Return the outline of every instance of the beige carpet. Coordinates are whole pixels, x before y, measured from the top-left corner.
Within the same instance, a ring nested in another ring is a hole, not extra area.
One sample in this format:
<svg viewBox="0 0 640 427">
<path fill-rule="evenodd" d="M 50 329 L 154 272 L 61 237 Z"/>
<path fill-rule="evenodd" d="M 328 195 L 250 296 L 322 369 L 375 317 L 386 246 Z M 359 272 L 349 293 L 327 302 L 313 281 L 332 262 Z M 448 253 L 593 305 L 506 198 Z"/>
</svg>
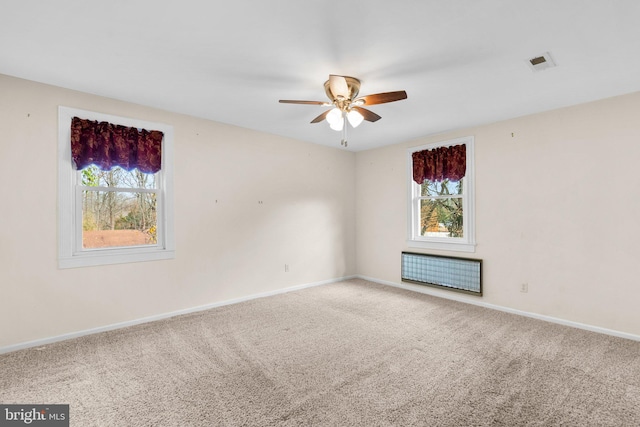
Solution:
<svg viewBox="0 0 640 427">
<path fill-rule="evenodd" d="M 69 403 L 72 426 L 498 426 L 640 426 L 640 342 L 615 338 L 357 280 L 307 289 L 55 344 L 40 350 L 30 349 L 0 356 L 0 403 Z"/>
</svg>

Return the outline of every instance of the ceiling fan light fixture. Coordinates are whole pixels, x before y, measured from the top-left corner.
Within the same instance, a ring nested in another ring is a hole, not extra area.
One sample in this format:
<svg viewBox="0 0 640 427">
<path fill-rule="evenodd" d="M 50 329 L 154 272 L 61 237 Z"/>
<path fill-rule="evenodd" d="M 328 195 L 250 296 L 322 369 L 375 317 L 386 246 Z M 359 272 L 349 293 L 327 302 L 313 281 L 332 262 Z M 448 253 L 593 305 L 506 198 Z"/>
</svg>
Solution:
<svg viewBox="0 0 640 427">
<path fill-rule="evenodd" d="M 355 110 L 352 110 L 347 113 L 347 118 L 352 127 L 355 128 L 361 124 L 364 119 L 364 117 L 359 112 Z"/>
<path fill-rule="evenodd" d="M 329 124 L 331 129 L 336 130 L 334 131 L 339 131 L 343 130 L 344 124 L 344 120 L 340 119 L 340 120 L 334 122 L 330 122 Z"/>
<path fill-rule="evenodd" d="M 330 124 L 335 124 L 339 122 L 342 123 L 342 112 L 339 108 L 335 107 L 335 108 L 331 109 L 329 113 L 327 114 L 326 119 Z"/>
</svg>

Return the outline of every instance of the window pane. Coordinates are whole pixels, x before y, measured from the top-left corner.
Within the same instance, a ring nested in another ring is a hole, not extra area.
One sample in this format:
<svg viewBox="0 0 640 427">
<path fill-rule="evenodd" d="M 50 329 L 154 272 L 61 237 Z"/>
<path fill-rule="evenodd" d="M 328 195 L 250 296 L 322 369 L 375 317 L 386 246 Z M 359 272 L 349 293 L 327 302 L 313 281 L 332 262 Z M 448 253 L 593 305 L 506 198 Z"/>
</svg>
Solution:
<svg viewBox="0 0 640 427">
<path fill-rule="evenodd" d="M 82 239 L 84 248 L 96 248 L 147 245 L 152 245 L 157 243 L 156 228 L 157 224 L 156 213 L 156 193 L 127 192 L 109 191 L 110 192 L 83 190 L 83 201 L 82 220 L 83 234 Z"/>
<path fill-rule="evenodd" d="M 423 196 L 456 195 L 462 194 L 463 188 L 463 184 L 464 178 L 457 181 L 452 181 L 446 180 L 442 182 L 433 182 L 426 180 L 420 187 L 420 195 Z"/>
<path fill-rule="evenodd" d="M 442 199 L 428 199 L 420 200 L 420 235 L 424 237 L 454 237 L 459 238 L 463 237 L 463 219 L 462 198 L 456 197 Z"/>
<path fill-rule="evenodd" d="M 132 171 L 127 171 L 119 167 L 115 167 L 110 171 L 102 171 L 97 167 L 92 165 L 78 172 L 81 174 L 81 184 L 85 186 L 93 186 L 131 188 L 156 189 L 156 174 L 149 174 L 141 172 L 136 169 Z"/>
</svg>

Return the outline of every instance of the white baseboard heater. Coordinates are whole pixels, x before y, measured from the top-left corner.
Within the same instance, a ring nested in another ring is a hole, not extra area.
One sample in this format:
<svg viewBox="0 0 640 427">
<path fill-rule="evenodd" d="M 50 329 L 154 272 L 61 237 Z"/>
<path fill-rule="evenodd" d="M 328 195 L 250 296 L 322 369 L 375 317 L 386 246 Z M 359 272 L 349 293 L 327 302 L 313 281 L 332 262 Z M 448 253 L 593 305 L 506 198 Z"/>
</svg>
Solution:
<svg viewBox="0 0 640 427">
<path fill-rule="evenodd" d="M 403 282 L 432 286 L 482 296 L 482 260 L 407 252 L 402 252 L 401 278 Z"/>
</svg>

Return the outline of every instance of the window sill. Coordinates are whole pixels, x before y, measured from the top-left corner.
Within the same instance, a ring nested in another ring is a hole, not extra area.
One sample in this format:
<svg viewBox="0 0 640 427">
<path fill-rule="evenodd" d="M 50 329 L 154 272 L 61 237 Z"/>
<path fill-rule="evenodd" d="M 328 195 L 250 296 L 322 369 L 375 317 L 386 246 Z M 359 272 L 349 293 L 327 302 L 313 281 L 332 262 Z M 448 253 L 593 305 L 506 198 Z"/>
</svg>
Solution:
<svg viewBox="0 0 640 427">
<path fill-rule="evenodd" d="M 58 260 L 58 265 L 60 269 L 75 268 L 104 265 L 138 262 L 172 259 L 175 258 L 175 250 L 159 250 L 149 250 L 132 252 L 119 250 L 112 253 L 106 253 L 102 251 L 99 253 L 84 253 L 67 257 L 60 257 Z"/>
<path fill-rule="evenodd" d="M 476 243 L 456 242 L 433 241 L 411 240 L 407 240 L 406 243 L 408 247 L 413 248 L 433 249 L 438 250 L 445 250 L 452 251 L 473 253 L 475 251 Z"/>
</svg>

